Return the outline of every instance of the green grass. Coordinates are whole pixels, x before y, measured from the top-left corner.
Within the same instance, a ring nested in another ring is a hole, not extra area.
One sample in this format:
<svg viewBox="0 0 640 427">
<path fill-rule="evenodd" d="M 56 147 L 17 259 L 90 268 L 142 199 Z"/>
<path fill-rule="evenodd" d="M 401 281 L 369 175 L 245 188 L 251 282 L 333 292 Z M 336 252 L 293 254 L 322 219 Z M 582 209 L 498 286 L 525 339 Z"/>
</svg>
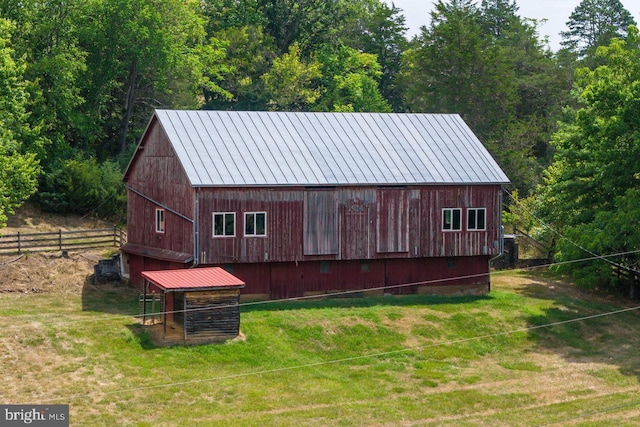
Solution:
<svg viewBox="0 0 640 427">
<path fill-rule="evenodd" d="M 374 424 L 465 425 L 535 425 L 577 418 L 576 425 L 631 425 L 640 422 L 638 333 L 640 316 L 634 312 L 531 330 L 527 329 L 618 309 L 617 304 L 544 289 L 545 276 L 512 275 L 494 278 L 493 293 L 482 297 L 436 297 L 420 295 L 312 301 L 243 306 L 240 325 L 245 339 L 200 346 L 155 347 L 145 329 L 131 315 L 137 311 L 136 293 L 126 288 L 86 289 L 81 295 L 31 294 L 0 294 L 0 358 L 6 385 L 2 400 L 6 403 L 65 403 L 71 406 L 71 425 L 171 426 L 178 425 L 370 425 Z"/>
</svg>

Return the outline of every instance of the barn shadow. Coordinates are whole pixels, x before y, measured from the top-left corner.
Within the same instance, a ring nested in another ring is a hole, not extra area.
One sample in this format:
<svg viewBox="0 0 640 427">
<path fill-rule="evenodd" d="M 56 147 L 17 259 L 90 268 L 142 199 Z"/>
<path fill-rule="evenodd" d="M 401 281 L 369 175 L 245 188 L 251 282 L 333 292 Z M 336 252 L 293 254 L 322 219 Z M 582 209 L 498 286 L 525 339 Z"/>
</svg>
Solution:
<svg viewBox="0 0 640 427">
<path fill-rule="evenodd" d="M 534 341 L 538 349 L 558 355 L 570 363 L 596 363 L 610 366 L 624 376 L 640 379 L 640 358 L 637 353 L 638 343 L 638 331 L 640 327 L 640 310 L 634 310 L 635 305 L 618 297 L 582 290 L 562 279 L 548 278 L 544 280 L 534 278 L 525 282 L 518 291 L 526 297 L 552 301 L 552 306 L 542 310 L 540 314 L 525 317 L 528 327 L 533 328 L 529 333 L 529 338 Z"/>
</svg>

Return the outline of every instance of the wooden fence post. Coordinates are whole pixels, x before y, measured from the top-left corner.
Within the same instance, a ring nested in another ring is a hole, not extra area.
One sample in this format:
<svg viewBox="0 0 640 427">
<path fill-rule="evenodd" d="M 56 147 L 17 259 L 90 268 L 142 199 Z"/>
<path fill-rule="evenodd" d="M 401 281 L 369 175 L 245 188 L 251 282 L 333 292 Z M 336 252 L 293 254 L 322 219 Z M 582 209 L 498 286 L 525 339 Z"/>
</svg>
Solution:
<svg viewBox="0 0 640 427">
<path fill-rule="evenodd" d="M 21 239 L 20 232 L 19 230 L 17 234 L 18 236 L 18 253 L 21 253 Z"/>
<path fill-rule="evenodd" d="M 59 250 L 62 250 L 62 231 L 63 230 L 59 229 Z"/>
</svg>

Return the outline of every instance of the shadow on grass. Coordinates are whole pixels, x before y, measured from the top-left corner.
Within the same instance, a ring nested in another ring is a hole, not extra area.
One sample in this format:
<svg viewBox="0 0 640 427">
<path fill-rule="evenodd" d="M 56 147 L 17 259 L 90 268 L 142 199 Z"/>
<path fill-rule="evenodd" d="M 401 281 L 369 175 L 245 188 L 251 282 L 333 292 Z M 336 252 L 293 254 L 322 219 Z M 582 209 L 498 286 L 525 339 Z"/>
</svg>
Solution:
<svg viewBox="0 0 640 427">
<path fill-rule="evenodd" d="M 83 311 L 91 311 L 122 315 L 131 315 L 133 316 L 138 314 L 138 291 L 119 282 L 110 282 L 94 284 L 91 275 L 85 279 L 82 290 L 82 305 Z"/>
<path fill-rule="evenodd" d="M 143 326 L 144 325 L 137 323 L 139 324 L 131 324 L 127 325 L 127 327 L 135 338 L 142 349 L 149 350 L 158 348 L 154 342 L 150 333 L 148 329 Z"/>
<path fill-rule="evenodd" d="M 600 363 L 615 366 L 622 375 L 640 378 L 640 358 L 637 351 L 638 345 L 638 331 L 640 331 L 640 310 L 622 311 L 628 308 L 622 301 L 578 289 L 559 278 L 548 275 L 534 275 L 518 291 L 529 298 L 553 301 L 553 306 L 542 310 L 542 314 L 525 317 L 529 327 L 536 327 L 529 334 L 539 348 L 558 354 L 568 361 L 576 363 Z"/>
<path fill-rule="evenodd" d="M 449 304 L 459 304 L 470 303 L 493 299 L 490 295 L 441 296 L 436 295 L 387 295 L 378 297 L 366 296 L 355 296 L 345 297 L 319 296 L 312 299 L 281 301 L 258 301 L 241 303 L 241 312 L 268 311 L 278 311 L 283 310 L 341 308 L 362 308 L 380 306 L 395 306 L 399 307 L 418 306 L 433 306 Z"/>
</svg>

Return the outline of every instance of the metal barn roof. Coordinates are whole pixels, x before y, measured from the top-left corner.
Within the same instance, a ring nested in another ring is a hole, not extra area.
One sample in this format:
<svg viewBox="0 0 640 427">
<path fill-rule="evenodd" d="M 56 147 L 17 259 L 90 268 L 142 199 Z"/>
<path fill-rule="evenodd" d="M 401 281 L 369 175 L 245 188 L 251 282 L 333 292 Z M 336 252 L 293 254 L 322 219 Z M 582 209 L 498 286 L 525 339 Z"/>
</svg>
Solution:
<svg viewBox="0 0 640 427">
<path fill-rule="evenodd" d="M 200 111 L 157 110 L 155 114 L 181 162 L 192 186 L 231 186 L 350 185 L 473 184 L 509 183 L 509 179 L 459 115 L 441 114 L 329 113 Z"/>
<path fill-rule="evenodd" d="M 145 271 L 141 273 L 143 277 L 166 291 L 190 291 L 225 288 L 236 287 L 234 288 L 243 287 L 246 283 L 219 267 L 210 267 L 208 268 L 200 268 L 169 270 L 155 271 Z"/>
</svg>

